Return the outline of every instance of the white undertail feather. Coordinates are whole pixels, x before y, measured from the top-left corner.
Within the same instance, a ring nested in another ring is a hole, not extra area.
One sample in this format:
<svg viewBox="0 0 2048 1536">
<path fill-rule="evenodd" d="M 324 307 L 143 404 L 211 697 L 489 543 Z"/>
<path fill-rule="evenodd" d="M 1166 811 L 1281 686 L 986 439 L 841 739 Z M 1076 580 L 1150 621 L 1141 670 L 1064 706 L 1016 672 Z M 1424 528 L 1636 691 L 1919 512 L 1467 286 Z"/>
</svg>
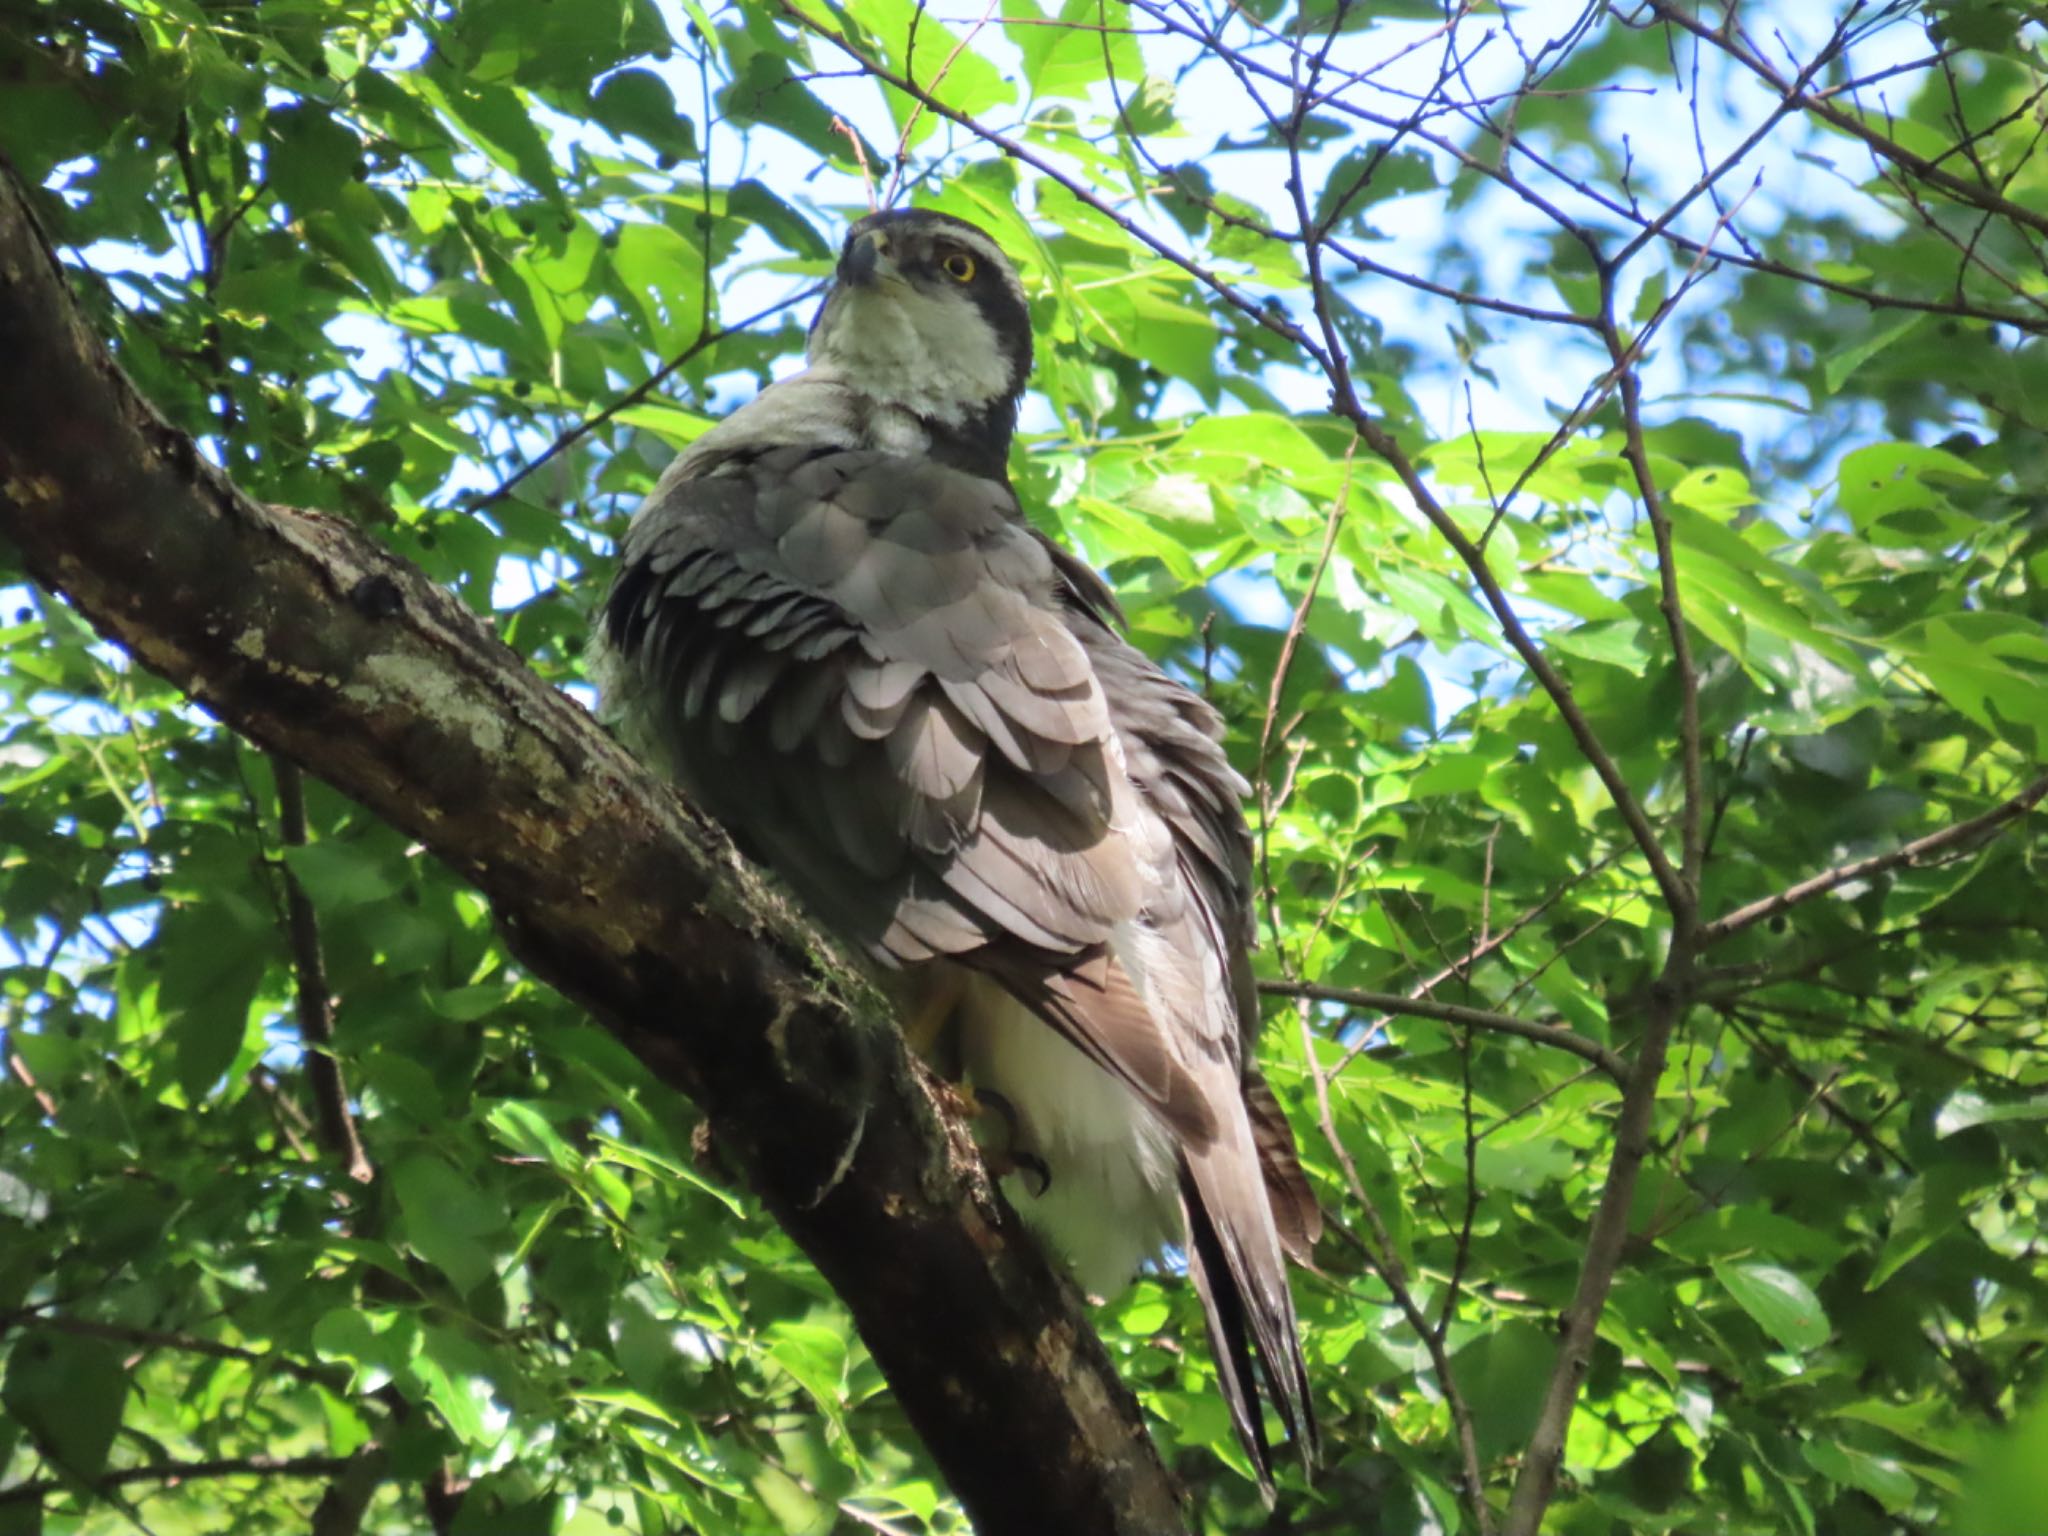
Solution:
<svg viewBox="0 0 2048 1536">
<path fill-rule="evenodd" d="M 1013 1206 L 1069 1264 L 1079 1286 L 1090 1295 L 1112 1297 L 1127 1285 L 1143 1261 L 1182 1239 L 1176 1155 L 1171 1135 L 1133 1094 L 992 981 L 973 976 L 959 1012 L 961 1056 L 971 1085 L 1001 1095 L 1017 1118 L 1017 1145 L 1041 1159 L 1053 1175 L 1045 1189 L 1031 1170 L 1010 1174 L 1002 1185 Z M 992 1151 L 1002 1152 L 1000 1124 L 992 1133 Z"/>
</svg>

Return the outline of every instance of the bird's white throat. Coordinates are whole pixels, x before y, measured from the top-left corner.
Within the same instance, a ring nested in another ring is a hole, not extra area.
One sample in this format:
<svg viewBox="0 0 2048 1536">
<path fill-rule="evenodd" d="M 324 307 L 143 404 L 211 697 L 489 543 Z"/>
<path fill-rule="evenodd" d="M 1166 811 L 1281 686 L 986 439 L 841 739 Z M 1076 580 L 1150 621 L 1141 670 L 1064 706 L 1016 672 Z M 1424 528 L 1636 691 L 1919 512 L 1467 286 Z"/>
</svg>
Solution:
<svg viewBox="0 0 2048 1536">
<path fill-rule="evenodd" d="M 960 426 L 1006 398 L 1014 387 L 1011 359 L 984 314 L 964 292 L 916 289 L 899 279 L 838 293 L 807 349 L 813 375 L 839 382 L 874 401 L 947 426 Z"/>
</svg>

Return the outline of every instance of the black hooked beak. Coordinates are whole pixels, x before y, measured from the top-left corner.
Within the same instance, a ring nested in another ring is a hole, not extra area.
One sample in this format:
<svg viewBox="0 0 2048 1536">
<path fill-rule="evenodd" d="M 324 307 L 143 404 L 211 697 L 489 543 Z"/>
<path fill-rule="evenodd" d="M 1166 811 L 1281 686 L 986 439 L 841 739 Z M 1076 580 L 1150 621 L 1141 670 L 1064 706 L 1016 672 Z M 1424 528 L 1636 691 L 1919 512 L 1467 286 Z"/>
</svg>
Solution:
<svg viewBox="0 0 2048 1536">
<path fill-rule="evenodd" d="M 855 286 L 865 287 L 874 283 L 880 259 L 886 254 L 886 237 L 877 232 L 870 231 L 861 235 L 848 244 L 837 266 L 837 276 L 840 282 Z"/>
</svg>

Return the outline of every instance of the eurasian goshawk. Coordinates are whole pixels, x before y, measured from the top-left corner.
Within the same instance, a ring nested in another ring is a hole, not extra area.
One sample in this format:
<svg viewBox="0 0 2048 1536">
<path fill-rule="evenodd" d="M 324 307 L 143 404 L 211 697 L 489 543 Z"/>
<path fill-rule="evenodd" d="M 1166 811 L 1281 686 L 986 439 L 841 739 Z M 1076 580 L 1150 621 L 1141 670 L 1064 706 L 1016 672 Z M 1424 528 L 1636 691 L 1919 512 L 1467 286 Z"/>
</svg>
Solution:
<svg viewBox="0 0 2048 1536">
<path fill-rule="evenodd" d="M 907 1020 L 944 1025 L 971 1084 L 1008 1106 L 1018 1167 L 1005 1192 L 1095 1294 L 1120 1290 L 1144 1258 L 1178 1244 L 1200 1295 L 1233 1421 L 1270 1490 L 1270 1461 L 1252 1368 L 1255 1348 L 1279 1416 L 1308 1456 L 1316 1434 L 1282 1251 L 1305 1259 L 1321 1225 L 1285 1121 L 1249 1055 L 1259 1019 L 1247 952 L 1254 936 L 1242 780 L 1225 759 L 1216 711 L 1120 637 L 1117 603 L 1100 577 L 1029 525 L 1007 480 L 1008 450 L 1033 357 L 1026 295 L 1010 260 L 979 228 L 930 211 L 875 213 L 853 226 L 809 338 L 807 369 L 773 385 L 689 446 L 633 518 L 602 620 L 597 669 L 610 714 L 824 922 L 886 969 Z"/>
</svg>

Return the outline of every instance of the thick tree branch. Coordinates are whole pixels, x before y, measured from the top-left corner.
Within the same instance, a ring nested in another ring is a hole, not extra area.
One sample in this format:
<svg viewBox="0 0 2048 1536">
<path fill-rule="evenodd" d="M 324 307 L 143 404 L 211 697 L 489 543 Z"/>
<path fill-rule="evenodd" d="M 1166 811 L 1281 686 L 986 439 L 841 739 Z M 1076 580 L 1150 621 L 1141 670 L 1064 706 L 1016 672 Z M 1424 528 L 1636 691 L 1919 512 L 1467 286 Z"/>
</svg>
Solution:
<svg viewBox="0 0 2048 1536">
<path fill-rule="evenodd" d="M 252 503 L 146 404 L 83 323 L 61 271 L 11 178 L 0 178 L 0 531 L 38 580 L 61 592 L 108 638 L 252 739 L 301 763 L 420 841 L 488 896 L 522 959 L 605 1022 L 660 1078 L 691 1095 L 767 1207 L 841 1294 L 908 1414 L 982 1533 L 1156 1533 L 1184 1529 L 1174 1491 L 1076 1297 L 993 1193 L 965 1136 L 948 1135 L 928 1090 L 870 997 L 736 860 L 723 839 L 501 643 L 462 603 L 344 520 Z"/>
</svg>

